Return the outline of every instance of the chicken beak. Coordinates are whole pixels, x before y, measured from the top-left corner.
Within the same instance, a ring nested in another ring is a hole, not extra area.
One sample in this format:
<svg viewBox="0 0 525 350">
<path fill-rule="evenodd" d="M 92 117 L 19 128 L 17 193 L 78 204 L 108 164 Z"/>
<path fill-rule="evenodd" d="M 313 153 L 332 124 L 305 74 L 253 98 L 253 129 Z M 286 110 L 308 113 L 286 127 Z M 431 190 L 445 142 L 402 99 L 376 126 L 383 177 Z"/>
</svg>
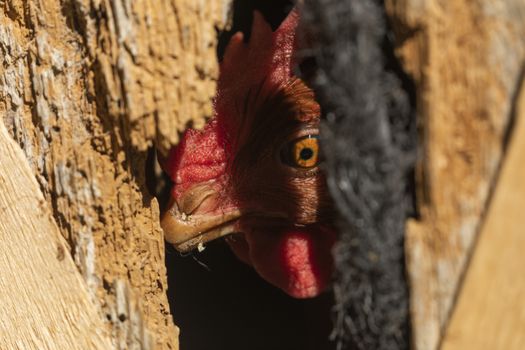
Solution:
<svg viewBox="0 0 525 350">
<path fill-rule="evenodd" d="M 193 189 L 185 194 L 177 201 L 171 198 L 167 211 L 162 215 L 161 224 L 165 234 L 165 239 L 172 244 L 179 252 L 187 252 L 200 247 L 205 243 L 230 234 L 236 233 L 236 229 L 235 225 L 242 214 L 239 209 L 234 208 L 224 211 L 219 211 L 219 214 L 207 213 L 199 214 L 199 209 L 204 202 L 215 196 L 215 191 L 208 188 L 204 185 Z"/>
</svg>

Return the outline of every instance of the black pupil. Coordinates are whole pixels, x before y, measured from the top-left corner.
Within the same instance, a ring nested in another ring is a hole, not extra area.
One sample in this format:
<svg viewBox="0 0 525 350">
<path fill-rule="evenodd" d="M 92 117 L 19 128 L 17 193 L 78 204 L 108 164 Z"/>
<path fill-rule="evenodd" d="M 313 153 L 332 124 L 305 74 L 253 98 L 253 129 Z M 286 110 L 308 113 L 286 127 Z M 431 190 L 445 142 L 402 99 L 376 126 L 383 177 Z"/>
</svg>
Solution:
<svg viewBox="0 0 525 350">
<path fill-rule="evenodd" d="M 312 149 L 310 148 L 303 148 L 300 152 L 300 158 L 303 160 L 308 160 L 312 158 L 314 153 Z"/>
</svg>

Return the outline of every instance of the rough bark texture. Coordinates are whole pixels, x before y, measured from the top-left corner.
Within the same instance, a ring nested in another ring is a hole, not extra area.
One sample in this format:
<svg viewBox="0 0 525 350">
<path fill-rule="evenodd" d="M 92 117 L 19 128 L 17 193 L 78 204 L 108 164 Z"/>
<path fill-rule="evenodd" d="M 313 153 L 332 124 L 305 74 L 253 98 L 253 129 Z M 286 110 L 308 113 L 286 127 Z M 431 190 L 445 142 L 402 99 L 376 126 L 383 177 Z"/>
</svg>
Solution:
<svg viewBox="0 0 525 350">
<path fill-rule="evenodd" d="M 216 47 L 216 29 L 224 25 L 228 11 L 228 1 L 157 0 L 0 0 L 0 119 L 23 151 L 60 230 L 70 246 L 64 254 L 71 254 L 87 285 L 91 299 L 107 322 L 115 347 L 124 349 L 177 348 L 177 328 L 173 325 L 166 298 L 163 235 L 158 223 L 159 210 L 157 202 L 146 192 L 144 174 L 147 149 L 155 144 L 162 152 L 177 140 L 179 132 L 190 123 L 200 127 L 210 113 L 217 72 Z"/>
<path fill-rule="evenodd" d="M 411 314 L 415 349 L 436 349 L 455 303 L 455 296 L 483 217 L 500 164 L 521 74 L 525 61 L 525 2 L 518 0 L 497 1 L 489 0 L 462 1 L 448 0 L 422 1 L 418 0 L 388 1 L 387 7 L 398 38 L 398 55 L 406 68 L 416 81 L 418 94 L 418 107 L 422 145 L 417 182 L 420 217 L 408 223 L 406 238 L 407 267 L 411 286 Z"/>
</svg>

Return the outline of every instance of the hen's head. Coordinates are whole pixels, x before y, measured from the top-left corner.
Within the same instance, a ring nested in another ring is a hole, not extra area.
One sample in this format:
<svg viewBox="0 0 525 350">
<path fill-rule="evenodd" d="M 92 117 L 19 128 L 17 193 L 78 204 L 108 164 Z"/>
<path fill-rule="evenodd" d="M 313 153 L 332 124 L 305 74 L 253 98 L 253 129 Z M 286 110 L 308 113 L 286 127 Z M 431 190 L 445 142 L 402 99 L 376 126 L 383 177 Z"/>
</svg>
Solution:
<svg viewBox="0 0 525 350">
<path fill-rule="evenodd" d="M 220 67 L 218 90 L 214 103 L 215 115 L 203 130 L 187 130 L 178 146 L 172 150 L 163 166 L 174 182 L 170 209 L 163 215 L 162 224 L 167 238 L 179 251 L 187 251 L 213 239 L 224 236 L 236 255 L 245 262 L 253 266 L 263 278 L 295 297 L 312 297 L 324 290 L 330 281 L 332 269 L 331 249 L 336 236 L 330 224 L 332 209 L 322 173 L 318 169 L 318 145 L 317 140 L 320 110 L 312 92 L 299 78 L 292 76 L 293 55 L 295 48 L 295 35 L 298 19 L 297 12 L 293 10 L 274 33 L 260 14 L 256 12 L 249 43 L 244 43 L 242 33 L 237 33 L 231 39 Z"/>
</svg>

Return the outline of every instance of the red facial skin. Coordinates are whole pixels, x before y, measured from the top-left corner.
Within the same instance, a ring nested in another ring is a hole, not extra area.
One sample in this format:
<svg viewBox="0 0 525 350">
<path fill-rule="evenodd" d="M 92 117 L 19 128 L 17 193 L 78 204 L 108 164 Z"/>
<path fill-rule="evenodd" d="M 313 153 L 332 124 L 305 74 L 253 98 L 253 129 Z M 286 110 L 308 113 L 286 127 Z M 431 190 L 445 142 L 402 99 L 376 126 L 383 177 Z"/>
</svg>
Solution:
<svg viewBox="0 0 525 350">
<path fill-rule="evenodd" d="M 294 9 L 274 33 L 259 13 L 255 13 L 250 43 L 243 43 L 242 33 L 238 33 L 232 37 L 221 64 L 217 95 L 214 104 L 214 116 L 202 131 L 187 130 L 178 146 L 172 150 L 163 165 L 174 182 L 172 197 L 178 205 L 190 196 L 191 191 L 203 184 L 214 193 L 201 202 L 189 215 L 215 216 L 237 210 L 242 214 L 232 225 L 232 231 L 241 233 L 226 238 L 236 256 L 251 266 L 265 279 L 295 298 L 315 297 L 329 285 L 333 268 L 331 250 L 336 238 L 335 232 L 331 227 L 331 205 L 323 175 L 317 168 L 297 169 L 279 159 L 280 150 L 289 141 L 307 134 L 317 134 L 320 111 L 311 91 L 298 79 L 292 75 L 293 56 L 298 15 Z"/>
</svg>

